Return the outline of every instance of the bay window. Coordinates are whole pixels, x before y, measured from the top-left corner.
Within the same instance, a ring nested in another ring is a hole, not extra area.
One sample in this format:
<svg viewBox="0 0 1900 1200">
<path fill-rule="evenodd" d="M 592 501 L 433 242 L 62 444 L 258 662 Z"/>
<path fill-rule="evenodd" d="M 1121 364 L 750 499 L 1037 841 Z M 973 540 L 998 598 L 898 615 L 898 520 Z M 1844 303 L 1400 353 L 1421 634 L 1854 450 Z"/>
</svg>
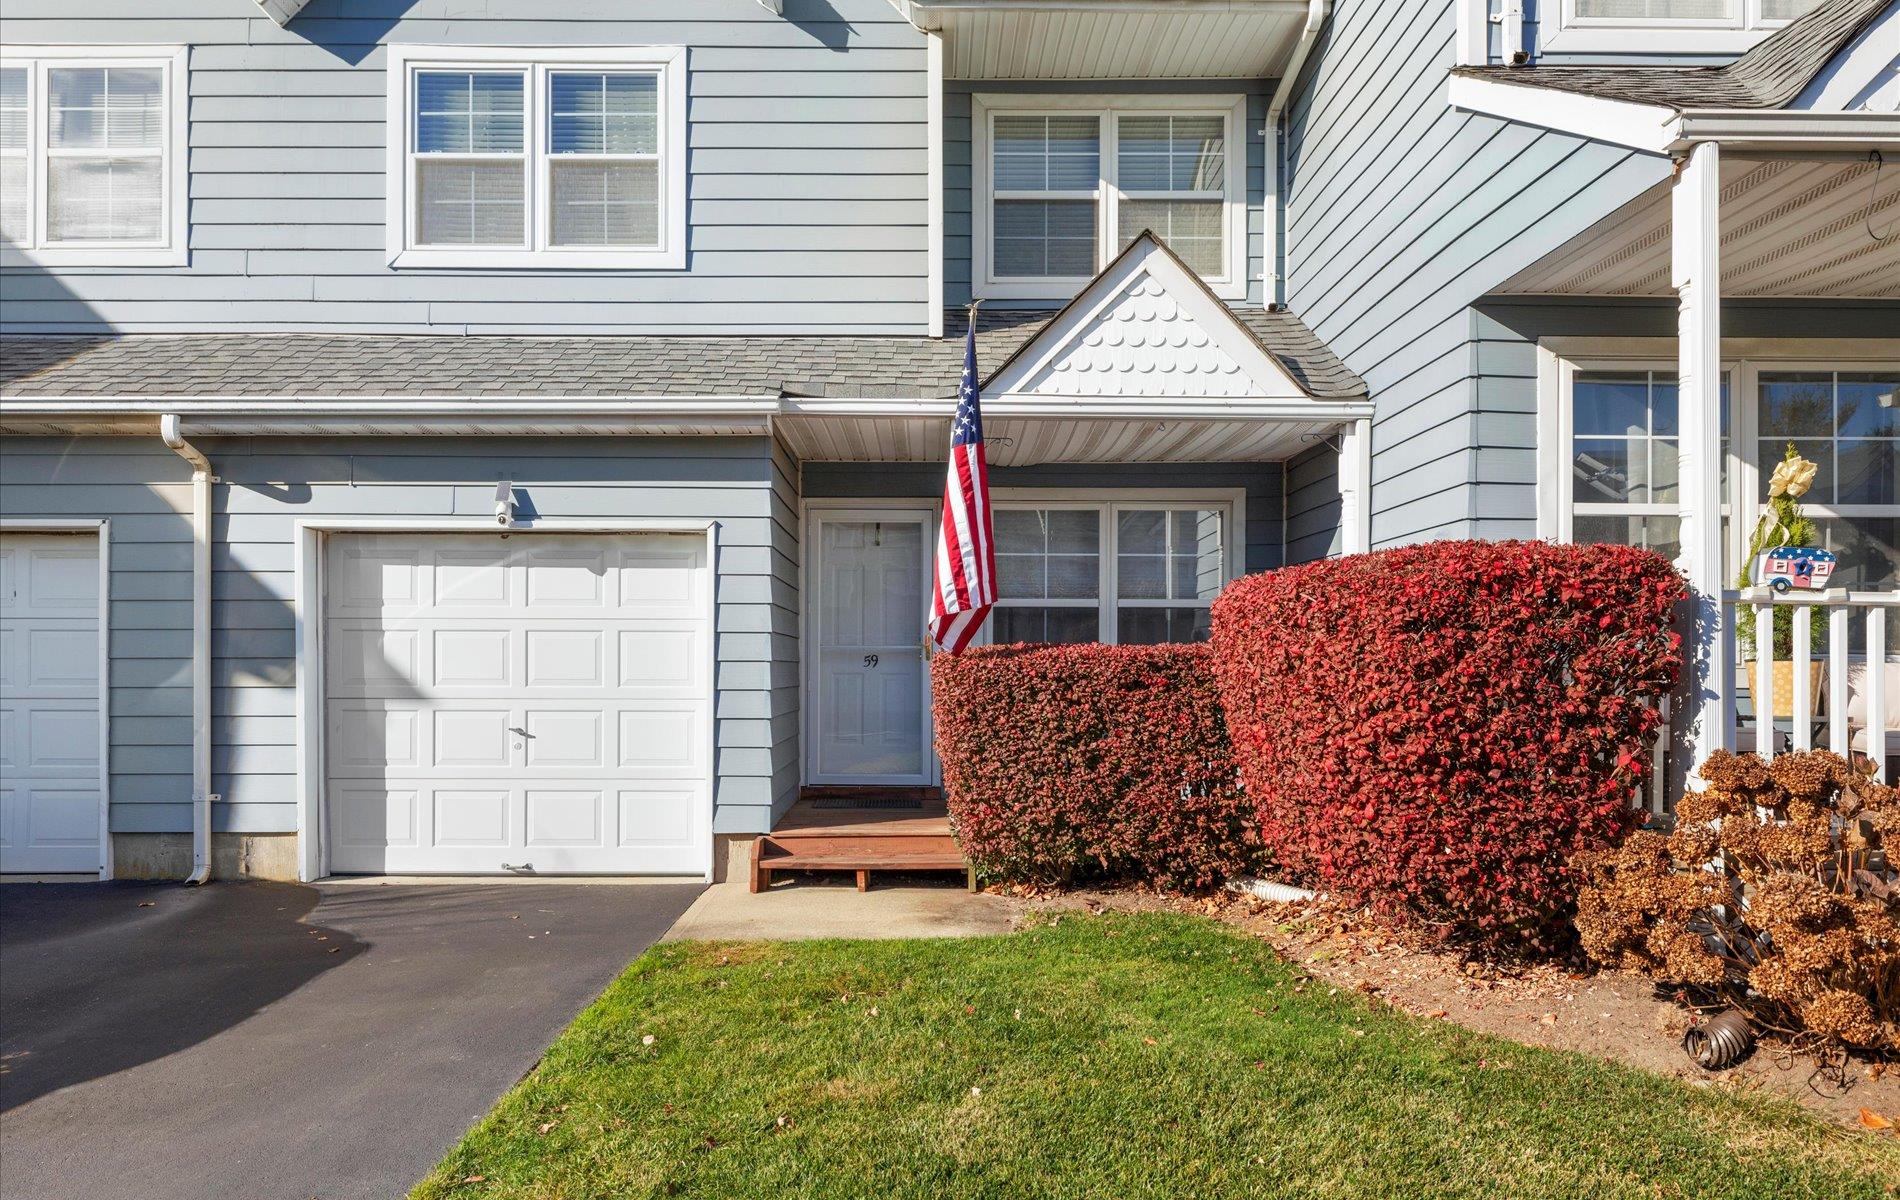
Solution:
<svg viewBox="0 0 1900 1200">
<path fill-rule="evenodd" d="M 993 643 L 1150 643 L 1199 641 L 1208 637 L 1210 604 L 1236 568 L 1237 546 L 1231 545 L 1239 502 L 1223 498 L 1113 502 L 999 501 L 993 514 L 999 597 L 990 619 L 989 640 Z"/>
<path fill-rule="evenodd" d="M 679 47 L 602 50 L 392 47 L 390 126 L 407 131 L 390 149 L 389 256 L 393 266 L 676 268 L 685 266 L 685 51 Z"/>
<path fill-rule="evenodd" d="M 9 49 L 0 59 L 0 253 L 8 260 L 50 265 L 181 265 L 187 260 L 184 50 L 134 47 L 51 48 Z"/>
<path fill-rule="evenodd" d="M 1235 97 L 1129 96 L 1115 98 L 978 96 L 973 107 L 975 154 L 974 256 L 978 283 L 986 296 L 1065 300 L 1144 230 L 1151 230 L 1225 299 L 1245 295 L 1244 100 Z"/>
</svg>

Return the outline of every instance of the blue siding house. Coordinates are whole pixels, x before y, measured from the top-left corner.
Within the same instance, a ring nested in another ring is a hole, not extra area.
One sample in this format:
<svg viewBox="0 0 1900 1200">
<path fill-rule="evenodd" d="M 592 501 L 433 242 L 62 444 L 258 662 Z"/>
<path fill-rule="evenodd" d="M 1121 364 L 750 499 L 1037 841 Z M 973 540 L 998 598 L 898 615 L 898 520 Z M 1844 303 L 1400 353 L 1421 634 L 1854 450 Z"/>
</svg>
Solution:
<svg viewBox="0 0 1900 1200">
<path fill-rule="evenodd" d="M 1436 537 L 1536 537 L 1645 543 L 1677 558 L 1696 589 L 1697 675 L 1672 714 L 1674 773 L 1715 744 L 1885 746 L 1900 700 L 1900 232 L 1900 4 L 1893 0 L 1099 0 L 494 0 L 13 0 L 0 19 L 0 873 L 50 875 L 723 874 L 730 846 L 769 831 L 805 789 L 935 787 L 924 618 L 950 412 L 971 325 L 984 380 L 1002 592 L 987 640 L 1150 642 L 1204 637 L 1212 597 L 1237 574 Z M 1802 610 L 1839 671 L 1740 656 L 1733 633 L 1766 595 L 1736 586 L 1767 472 L 1790 440 L 1823 467 L 1810 505 L 1842 563 L 1835 592 Z M 1750 687 L 1789 715 L 1758 727 Z"/>
</svg>

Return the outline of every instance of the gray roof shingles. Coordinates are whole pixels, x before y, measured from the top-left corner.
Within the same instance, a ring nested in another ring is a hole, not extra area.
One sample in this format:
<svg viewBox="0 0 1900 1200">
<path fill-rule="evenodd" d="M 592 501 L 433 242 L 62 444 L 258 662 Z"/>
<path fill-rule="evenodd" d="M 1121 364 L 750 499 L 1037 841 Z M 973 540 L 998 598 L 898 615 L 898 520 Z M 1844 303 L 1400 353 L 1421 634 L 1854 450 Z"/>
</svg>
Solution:
<svg viewBox="0 0 1900 1200">
<path fill-rule="evenodd" d="M 897 336 L 608 336 L 562 337 L 420 335 L 232 334 L 0 338 L 0 397 L 175 396 L 270 397 L 537 395 L 600 398 L 650 396 L 948 397 L 955 394 L 962 367 L 965 318 L 953 313 L 943 338 Z M 1324 343 L 1291 313 L 1235 308 L 1235 316 L 1309 394 L 1320 399 L 1363 399 L 1367 388 Z M 987 375 L 1048 322 L 1051 312 L 983 312 L 977 326 L 979 368 Z"/>
<path fill-rule="evenodd" d="M 1825 0 L 1809 13 L 1772 34 L 1732 62 L 1716 67 L 1617 66 L 1611 67 L 1536 66 L 1530 67 L 1492 66 L 1454 68 L 1455 74 L 1676 109 L 1780 109 L 1790 103 L 1841 50 L 1897 0 Z"/>
</svg>

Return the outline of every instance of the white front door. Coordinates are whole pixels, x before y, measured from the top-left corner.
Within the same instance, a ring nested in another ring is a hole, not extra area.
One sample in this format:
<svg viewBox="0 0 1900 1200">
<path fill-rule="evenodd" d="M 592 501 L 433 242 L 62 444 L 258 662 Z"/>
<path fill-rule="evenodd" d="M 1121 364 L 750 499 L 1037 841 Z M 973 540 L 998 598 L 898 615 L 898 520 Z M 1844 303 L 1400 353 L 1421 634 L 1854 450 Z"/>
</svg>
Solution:
<svg viewBox="0 0 1900 1200">
<path fill-rule="evenodd" d="M 325 558 L 324 615 L 328 832 L 331 870 L 341 873 L 702 873 L 709 862 L 712 717 L 705 538 L 679 534 L 524 534 L 333 534 Z"/>
<path fill-rule="evenodd" d="M 862 510 L 823 511 L 816 517 L 815 663 L 811 678 L 815 724 L 807 781 L 816 784 L 930 784 L 936 767 L 931 749 L 926 624 L 934 518 L 928 510 Z"/>
<path fill-rule="evenodd" d="M 101 869 L 100 800 L 99 560 L 95 535 L 0 534 L 0 873 L 96 873 Z"/>
</svg>

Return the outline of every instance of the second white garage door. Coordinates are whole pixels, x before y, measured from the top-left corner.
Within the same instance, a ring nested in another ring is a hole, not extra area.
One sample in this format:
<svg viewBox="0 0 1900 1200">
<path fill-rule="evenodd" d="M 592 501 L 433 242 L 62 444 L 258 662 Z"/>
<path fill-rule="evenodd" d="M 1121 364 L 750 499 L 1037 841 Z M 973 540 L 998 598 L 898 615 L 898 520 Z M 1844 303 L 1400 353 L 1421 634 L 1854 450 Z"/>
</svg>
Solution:
<svg viewBox="0 0 1900 1200">
<path fill-rule="evenodd" d="M 705 538 L 694 535 L 412 534 L 330 534 L 324 576 L 327 797 L 330 870 L 340 873 L 703 873 L 709 863 L 712 717 Z"/>
</svg>

